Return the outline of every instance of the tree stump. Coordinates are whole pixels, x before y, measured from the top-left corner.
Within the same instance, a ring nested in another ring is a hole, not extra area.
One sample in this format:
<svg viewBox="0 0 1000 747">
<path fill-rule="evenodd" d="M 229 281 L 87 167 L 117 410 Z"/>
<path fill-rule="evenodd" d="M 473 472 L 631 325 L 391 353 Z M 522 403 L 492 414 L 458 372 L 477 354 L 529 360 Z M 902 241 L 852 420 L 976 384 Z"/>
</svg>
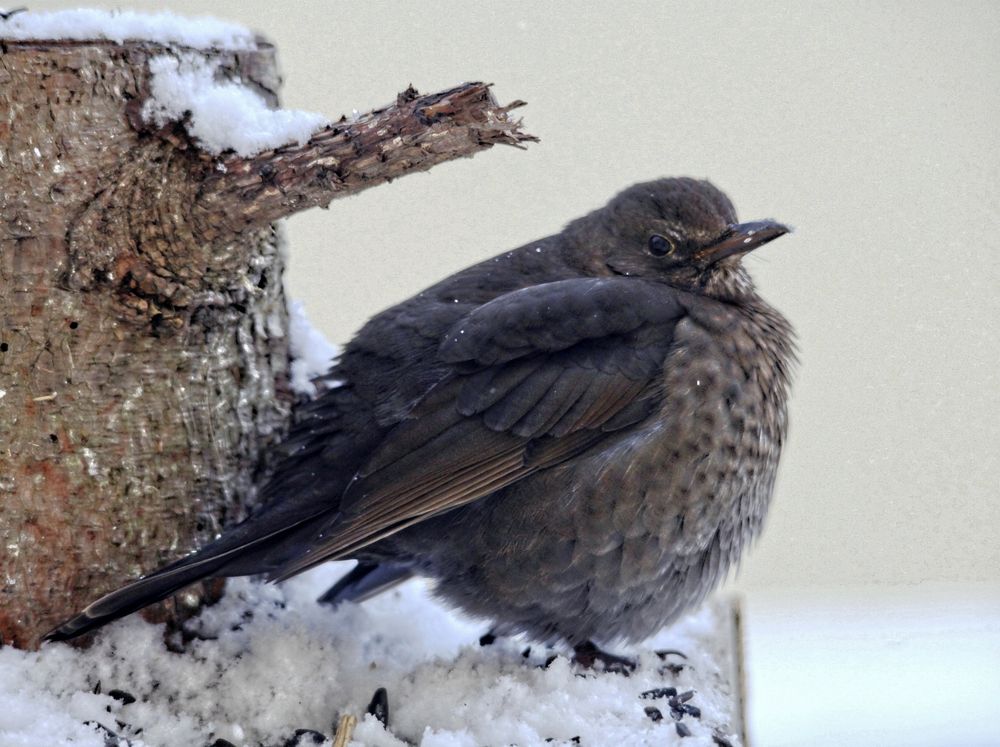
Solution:
<svg viewBox="0 0 1000 747">
<path fill-rule="evenodd" d="M 206 152 L 179 121 L 151 125 L 142 114 L 150 92 L 150 61 L 163 55 L 210 60 L 224 78 L 250 87 L 276 106 L 278 84 L 273 47 L 259 40 L 252 48 L 197 50 L 148 42 L 0 40 L 0 519 L 0 636 L 18 646 L 33 647 L 48 627 L 102 593 L 193 548 L 243 516 L 272 449 L 285 432 L 294 398 L 288 384 L 289 355 L 280 240 L 272 222 L 288 214 L 497 143 L 518 144 L 529 138 L 479 83 L 428 96 L 406 91 L 393 106 L 318 130 L 308 142 L 246 155 Z M 220 588 L 199 588 L 147 611 L 149 619 L 178 619 Z"/>
</svg>

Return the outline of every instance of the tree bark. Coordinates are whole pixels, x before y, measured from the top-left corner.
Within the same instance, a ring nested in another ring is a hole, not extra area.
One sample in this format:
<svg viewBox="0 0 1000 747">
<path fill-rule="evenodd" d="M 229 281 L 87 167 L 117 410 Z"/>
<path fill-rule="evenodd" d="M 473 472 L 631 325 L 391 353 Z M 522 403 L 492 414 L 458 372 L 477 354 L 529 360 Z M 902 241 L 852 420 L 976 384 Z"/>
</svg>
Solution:
<svg viewBox="0 0 1000 747">
<path fill-rule="evenodd" d="M 0 636 L 18 646 L 33 647 L 46 629 L 96 596 L 199 545 L 245 513 L 270 451 L 285 431 L 294 399 L 288 385 L 287 319 L 279 241 L 272 220 L 496 143 L 517 144 L 529 139 L 480 83 L 425 97 L 408 90 L 391 107 L 323 129 L 303 146 L 285 146 L 250 158 L 206 154 L 178 123 L 154 130 L 138 115 L 149 90 L 149 59 L 181 51 L 150 43 L 0 41 L 0 502 Z M 262 42 L 255 50 L 194 52 L 221 63 L 219 68 L 277 104 L 274 48 Z M 199 588 L 149 612 L 151 619 L 178 619 L 218 590 Z"/>
</svg>

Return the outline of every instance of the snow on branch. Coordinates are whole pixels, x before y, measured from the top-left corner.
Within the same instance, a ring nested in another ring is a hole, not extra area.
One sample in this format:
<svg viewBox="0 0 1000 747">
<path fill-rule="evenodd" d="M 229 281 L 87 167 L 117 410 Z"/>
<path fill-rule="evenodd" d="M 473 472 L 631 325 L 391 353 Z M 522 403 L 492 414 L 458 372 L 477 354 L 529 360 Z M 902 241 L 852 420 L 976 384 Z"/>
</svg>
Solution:
<svg viewBox="0 0 1000 747">
<path fill-rule="evenodd" d="M 327 205 L 332 199 L 353 194 L 412 172 L 423 171 L 445 161 L 474 154 L 497 144 L 520 146 L 537 138 L 522 131 L 520 120 L 510 117 L 509 111 L 524 104 L 520 100 L 503 107 L 496 102 L 486 83 L 472 82 L 435 94 L 421 95 L 411 87 L 399 95 L 393 105 L 367 113 L 350 122 L 346 118 L 317 132 L 303 145 L 289 145 L 248 158 L 237 154 L 217 162 L 203 182 L 195 209 L 199 229 L 207 236 L 232 234 L 256 228 L 310 207 Z"/>
<path fill-rule="evenodd" d="M 318 113 L 271 108 L 257 91 L 237 81 L 219 80 L 220 60 L 207 60 L 201 56 L 186 54 L 178 57 L 166 54 L 149 60 L 151 97 L 144 103 L 141 114 L 144 119 L 161 128 L 171 122 L 183 120 L 188 133 L 204 151 L 217 155 L 228 149 L 243 157 L 255 156 L 262 151 L 293 143 L 303 146 L 314 133 L 330 123 Z"/>
<path fill-rule="evenodd" d="M 171 14 L 80 10 L 49 13 L 12 13 L 0 19 L 0 38 L 13 41 L 107 40 L 119 44 L 150 45 L 149 74 L 138 99 L 129 102 L 126 114 L 135 131 L 155 136 L 194 155 L 192 178 L 199 186 L 196 199 L 177 194 L 177 202 L 191 209 L 191 230 L 202 239 L 224 241 L 304 209 L 316 206 L 454 158 L 467 157 L 499 143 L 518 147 L 538 139 L 522 131 L 520 120 L 508 115 L 522 101 L 500 106 L 485 83 L 467 83 L 443 92 L 421 96 L 412 86 L 398 96 L 394 104 L 348 120 L 330 123 L 321 114 L 273 108 L 232 63 L 235 54 L 270 56 L 269 47 L 243 27 L 209 18 L 187 19 Z M 122 170 L 123 181 L 145 182 L 139 164 Z M 165 53 L 157 54 L 155 45 L 166 45 Z"/>
</svg>

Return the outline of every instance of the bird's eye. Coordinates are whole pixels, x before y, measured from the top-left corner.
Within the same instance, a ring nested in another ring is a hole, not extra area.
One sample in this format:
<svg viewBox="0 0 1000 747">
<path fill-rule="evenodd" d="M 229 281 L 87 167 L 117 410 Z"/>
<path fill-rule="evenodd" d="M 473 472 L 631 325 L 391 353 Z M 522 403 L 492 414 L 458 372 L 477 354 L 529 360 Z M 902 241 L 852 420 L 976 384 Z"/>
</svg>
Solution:
<svg viewBox="0 0 1000 747">
<path fill-rule="evenodd" d="M 661 257 L 672 254 L 675 250 L 674 244 L 667 238 L 661 235 L 652 235 L 649 240 L 648 245 L 649 252 L 654 256 Z"/>
</svg>

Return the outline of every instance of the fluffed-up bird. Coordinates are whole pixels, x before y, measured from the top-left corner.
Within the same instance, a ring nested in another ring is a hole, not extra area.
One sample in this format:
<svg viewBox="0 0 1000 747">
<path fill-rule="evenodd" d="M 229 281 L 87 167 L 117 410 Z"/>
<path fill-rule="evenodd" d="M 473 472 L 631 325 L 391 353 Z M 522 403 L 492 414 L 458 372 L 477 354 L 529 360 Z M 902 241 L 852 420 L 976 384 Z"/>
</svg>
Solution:
<svg viewBox="0 0 1000 747">
<path fill-rule="evenodd" d="M 328 560 L 354 558 L 359 563 L 323 600 L 361 599 L 415 574 L 434 578 L 438 595 L 466 612 L 489 619 L 498 634 L 526 633 L 536 640 L 566 642 L 591 661 L 595 643 L 646 638 L 701 600 L 720 582 L 761 527 L 770 501 L 786 429 L 786 405 L 793 354 L 792 327 L 759 296 L 742 262 L 747 253 L 789 231 L 774 221 L 739 223 L 729 198 L 708 182 L 672 177 L 635 185 L 559 232 L 461 271 L 371 319 L 347 346 L 328 378 L 343 383 L 300 407 L 279 461 L 262 490 L 262 508 L 202 549 L 99 599 L 47 635 L 52 640 L 72 638 L 164 598 L 201 579 L 260 574 L 279 581 Z"/>
</svg>

